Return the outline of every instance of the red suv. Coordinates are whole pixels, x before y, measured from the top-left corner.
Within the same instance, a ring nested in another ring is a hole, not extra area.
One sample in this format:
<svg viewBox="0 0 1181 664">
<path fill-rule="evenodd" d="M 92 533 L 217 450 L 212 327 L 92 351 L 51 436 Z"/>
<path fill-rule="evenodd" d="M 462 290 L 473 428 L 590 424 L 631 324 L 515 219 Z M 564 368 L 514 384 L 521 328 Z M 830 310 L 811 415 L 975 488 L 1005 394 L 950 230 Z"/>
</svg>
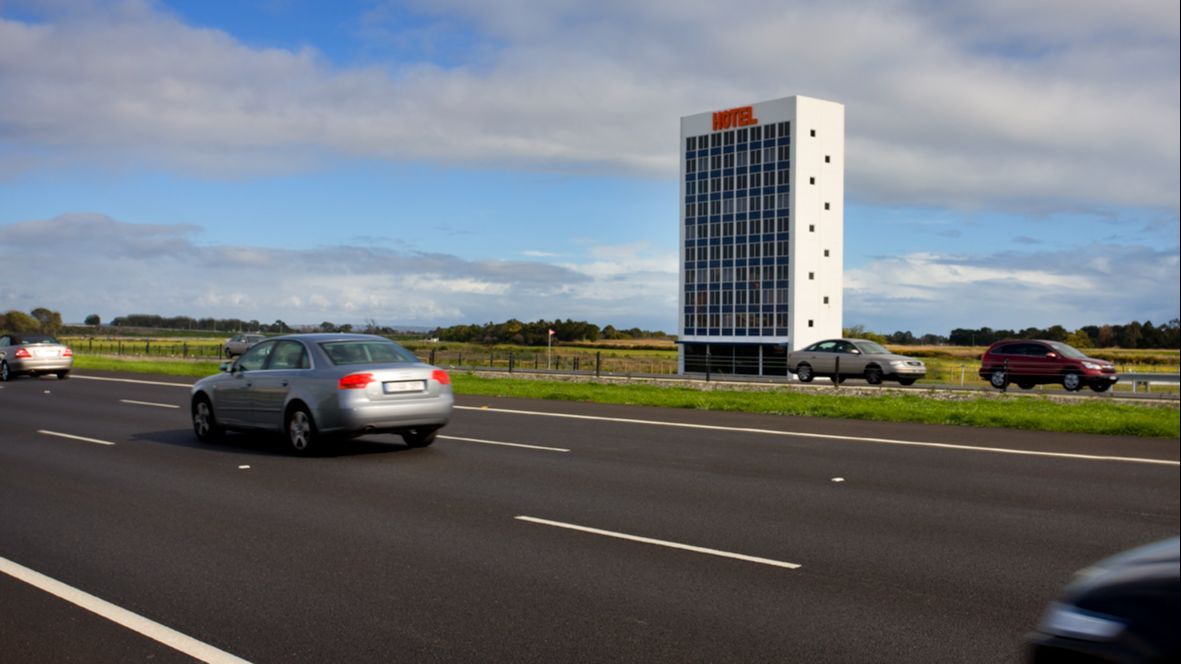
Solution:
<svg viewBox="0 0 1181 664">
<path fill-rule="evenodd" d="M 1015 383 L 1023 389 L 1030 389 L 1038 384 L 1061 383 L 1067 391 L 1076 391 L 1086 385 L 1096 392 L 1104 392 L 1119 380 L 1114 365 L 1108 361 L 1091 358 L 1069 345 L 1061 342 L 1042 340 L 1004 340 L 992 344 L 983 356 L 979 373 L 980 377 L 990 382 L 993 387 L 1004 389 L 1011 383 Z"/>
</svg>

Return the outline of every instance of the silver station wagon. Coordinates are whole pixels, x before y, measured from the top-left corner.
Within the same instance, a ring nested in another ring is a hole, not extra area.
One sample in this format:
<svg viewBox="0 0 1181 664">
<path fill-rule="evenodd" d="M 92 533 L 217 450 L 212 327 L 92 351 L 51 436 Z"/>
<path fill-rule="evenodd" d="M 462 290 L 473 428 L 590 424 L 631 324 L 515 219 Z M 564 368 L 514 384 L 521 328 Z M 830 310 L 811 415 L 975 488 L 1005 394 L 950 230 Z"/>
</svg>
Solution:
<svg viewBox="0 0 1181 664">
<path fill-rule="evenodd" d="M 225 430 L 253 430 L 283 432 L 296 453 L 311 452 L 327 439 L 377 433 L 398 433 L 411 448 L 431 445 L 439 429 L 449 423 L 454 399 L 449 376 L 443 370 L 421 362 L 410 351 L 384 337 L 356 334 L 298 334 L 266 339 L 222 367 L 223 372 L 200 380 L 191 389 L 191 414 L 195 434 L 202 442 L 218 439 Z"/>
</svg>

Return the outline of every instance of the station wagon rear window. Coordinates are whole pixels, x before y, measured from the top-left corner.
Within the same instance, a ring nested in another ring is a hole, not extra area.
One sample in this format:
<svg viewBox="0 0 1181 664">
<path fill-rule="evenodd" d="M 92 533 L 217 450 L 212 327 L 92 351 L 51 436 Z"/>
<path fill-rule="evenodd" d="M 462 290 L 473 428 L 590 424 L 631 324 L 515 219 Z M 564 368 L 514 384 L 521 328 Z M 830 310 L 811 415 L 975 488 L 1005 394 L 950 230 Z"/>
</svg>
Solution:
<svg viewBox="0 0 1181 664">
<path fill-rule="evenodd" d="M 319 344 L 335 365 L 347 365 L 381 363 L 418 362 L 417 357 L 402 347 L 391 342 L 369 341 L 335 341 L 333 342 L 323 342 Z"/>
</svg>

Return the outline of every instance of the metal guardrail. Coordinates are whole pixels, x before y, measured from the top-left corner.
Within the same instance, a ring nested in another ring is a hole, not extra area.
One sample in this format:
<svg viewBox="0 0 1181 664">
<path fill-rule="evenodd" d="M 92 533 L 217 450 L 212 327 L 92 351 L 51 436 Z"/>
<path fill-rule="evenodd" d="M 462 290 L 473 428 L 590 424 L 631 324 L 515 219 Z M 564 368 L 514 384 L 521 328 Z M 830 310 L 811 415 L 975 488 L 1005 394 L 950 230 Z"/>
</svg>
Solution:
<svg viewBox="0 0 1181 664">
<path fill-rule="evenodd" d="M 1119 373 L 1120 381 L 1131 384 L 1133 393 L 1137 392 L 1138 387 L 1143 386 L 1146 391 L 1151 391 L 1150 386 L 1154 384 L 1167 385 L 1176 385 L 1181 384 L 1181 373 L 1176 374 L 1166 373 L 1153 373 L 1145 372 L 1143 373 Z"/>
</svg>

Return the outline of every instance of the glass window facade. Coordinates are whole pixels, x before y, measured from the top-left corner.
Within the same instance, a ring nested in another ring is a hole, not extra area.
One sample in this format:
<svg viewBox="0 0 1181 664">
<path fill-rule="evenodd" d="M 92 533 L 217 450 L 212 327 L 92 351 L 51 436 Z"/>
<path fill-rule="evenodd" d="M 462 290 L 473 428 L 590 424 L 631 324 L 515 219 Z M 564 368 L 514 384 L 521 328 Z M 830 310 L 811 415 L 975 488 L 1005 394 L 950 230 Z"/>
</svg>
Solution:
<svg viewBox="0 0 1181 664">
<path fill-rule="evenodd" d="M 788 310 L 791 180 L 791 122 L 778 122 L 687 137 L 682 146 L 684 165 L 684 244 L 682 251 L 684 282 L 683 332 L 686 336 L 743 337 L 787 336 L 788 332 Z"/>
</svg>

